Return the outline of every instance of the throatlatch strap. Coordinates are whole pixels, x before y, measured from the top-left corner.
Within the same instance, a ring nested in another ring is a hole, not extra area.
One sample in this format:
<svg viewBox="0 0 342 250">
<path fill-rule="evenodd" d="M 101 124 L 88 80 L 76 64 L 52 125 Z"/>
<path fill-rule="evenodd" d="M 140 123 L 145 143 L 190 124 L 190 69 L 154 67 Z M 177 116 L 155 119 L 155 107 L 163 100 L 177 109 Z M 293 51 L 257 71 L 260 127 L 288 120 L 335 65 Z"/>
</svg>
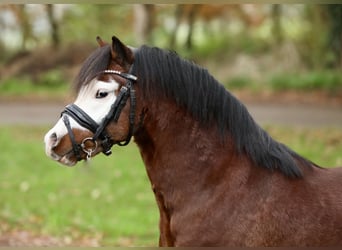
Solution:
<svg viewBox="0 0 342 250">
<path fill-rule="evenodd" d="M 125 141 L 123 142 L 118 142 L 117 144 L 120 146 L 124 146 L 128 145 L 130 141 L 133 134 L 135 117 L 135 109 L 136 103 L 135 90 L 133 89 L 132 82 L 128 80 L 127 85 L 126 85 L 130 92 L 129 91 L 130 99 L 130 104 L 129 123 L 129 131 Z M 126 98 L 125 103 L 127 99 L 128 98 Z"/>
</svg>

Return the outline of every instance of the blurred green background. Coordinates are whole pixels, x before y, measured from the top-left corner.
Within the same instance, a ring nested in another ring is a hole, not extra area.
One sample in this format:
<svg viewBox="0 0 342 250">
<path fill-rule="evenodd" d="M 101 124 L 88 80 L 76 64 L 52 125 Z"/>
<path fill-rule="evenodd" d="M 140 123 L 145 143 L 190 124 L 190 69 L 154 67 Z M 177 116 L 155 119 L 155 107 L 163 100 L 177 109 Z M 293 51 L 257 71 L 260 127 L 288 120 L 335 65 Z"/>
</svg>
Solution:
<svg viewBox="0 0 342 250">
<path fill-rule="evenodd" d="M 35 103 L 44 106 L 50 103 L 66 104 L 74 97 L 70 87 L 83 61 L 97 46 L 95 36 L 100 35 L 103 40 L 111 41 L 112 34 L 118 36 L 124 43 L 137 47 L 143 44 L 175 50 L 178 54 L 203 66 L 233 93 L 246 102 L 271 105 L 275 102 L 284 105 L 288 103 L 315 105 L 342 110 L 342 5 L 274 4 L 205 5 L 141 4 L 100 5 L 90 4 L 28 4 L 18 5 L 0 4 L 0 106 Z M 53 123 L 36 125 L 6 124 L 8 117 L 0 116 L 0 169 L 0 246 L 12 245 L 27 246 L 71 246 L 147 246 L 158 245 L 158 211 L 137 147 L 132 143 L 127 147 L 114 149 L 111 157 L 98 156 L 88 165 L 81 164 L 73 168 L 63 168 L 45 156 L 42 138 Z M 342 164 L 342 127 L 302 128 L 269 124 L 262 125 L 277 139 L 318 164 L 330 167 Z"/>
<path fill-rule="evenodd" d="M 0 5 L 0 21 L 1 35 L 0 39 L 1 93 L 26 92 L 30 82 L 38 88 L 60 88 L 63 83 L 69 83 L 77 71 L 79 65 L 96 46 L 95 37 L 99 34 L 104 40 L 111 41 L 111 35 L 116 35 L 126 43 L 137 47 L 143 44 L 176 50 L 179 54 L 208 68 L 210 72 L 224 84 L 233 88 L 244 88 L 251 84 L 255 88 L 267 88 L 281 90 L 292 89 L 303 90 L 322 89 L 333 94 L 341 90 L 342 44 L 342 5 L 267 4 L 219 5 L 144 5 L 140 4 L 130 5 L 59 4 L 55 5 L 45 4 L 27 4 L 23 5 Z M 23 78 L 22 83 L 25 87 L 16 90 L 13 83 L 17 78 Z"/>
</svg>

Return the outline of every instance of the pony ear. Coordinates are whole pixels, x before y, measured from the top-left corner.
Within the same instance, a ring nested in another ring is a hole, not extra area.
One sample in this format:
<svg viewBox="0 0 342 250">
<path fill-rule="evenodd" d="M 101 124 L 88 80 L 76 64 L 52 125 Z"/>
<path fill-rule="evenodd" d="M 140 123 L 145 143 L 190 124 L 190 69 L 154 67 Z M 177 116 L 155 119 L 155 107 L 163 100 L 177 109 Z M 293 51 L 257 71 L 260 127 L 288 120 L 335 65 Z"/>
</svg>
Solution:
<svg viewBox="0 0 342 250">
<path fill-rule="evenodd" d="M 96 39 L 96 40 L 98 43 L 100 47 L 102 47 L 106 45 L 107 45 L 107 43 L 103 41 L 100 37 L 101 36 L 97 36 Z"/>
<path fill-rule="evenodd" d="M 134 60 L 134 58 L 132 50 L 130 49 L 121 42 L 117 37 L 113 36 L 112 38 L 112 42 L 111 51 L 112 60 L 116 61 L 117 63 L 123 66 L 128 63 L 128 64 L 132 64 Z"/>
</svg>

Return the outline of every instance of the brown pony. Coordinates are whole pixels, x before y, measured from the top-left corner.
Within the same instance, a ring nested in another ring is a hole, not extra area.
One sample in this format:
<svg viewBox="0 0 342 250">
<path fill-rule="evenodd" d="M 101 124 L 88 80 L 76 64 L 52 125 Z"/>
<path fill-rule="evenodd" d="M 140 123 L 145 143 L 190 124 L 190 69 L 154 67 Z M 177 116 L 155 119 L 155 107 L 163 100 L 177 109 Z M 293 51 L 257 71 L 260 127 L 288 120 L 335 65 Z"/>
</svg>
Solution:
<svg viewBox="0 0 342 250">
<path fill-rule="evenodd" d="M 127 47 L 114 36 L 110 45 L 97 38 L 101 47 L 88 57 L 80 71 L 77 81 L 78 96 L 74 104 L 67 106 L 58 122 L 45 136 L 46 153 L 55 160 L 67 165 L 75 165 L 79 160 L 91 158 L 101 151 L 108 155 L 112 145 L 126 145 L 132 135 L 139 148 L 160 212 L 160 246 L 342 246 L 342 168 L 324 169 L 297 154 L 287 147 L 271 138 L 253 119 L 244 106 L 204 69 L 180 57 L 174 52 L 143 46 L 137 49 Z"/>
</svg>

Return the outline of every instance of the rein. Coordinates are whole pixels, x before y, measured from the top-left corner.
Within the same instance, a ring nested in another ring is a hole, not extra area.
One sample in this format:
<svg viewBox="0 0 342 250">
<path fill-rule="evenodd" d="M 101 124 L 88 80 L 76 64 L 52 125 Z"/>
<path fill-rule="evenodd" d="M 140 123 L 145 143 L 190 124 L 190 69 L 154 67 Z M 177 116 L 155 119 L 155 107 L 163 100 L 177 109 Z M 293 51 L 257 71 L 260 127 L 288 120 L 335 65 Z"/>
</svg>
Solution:
<svg viewBox="0 0 342 250">
<path fill-rule="evenodd" d="M 84 111 L 81 108 L 74 104 L 67 105 L 61 114 L 64 123 L 67 129 L 72 145 L 72 150 L 78 161 L 82 160 L 81 151 L 83 151 L 86 155 L 86 159 L 88 160 L 96 150 L 98 146 L 97 140 L 99 140 L 103 150 L 101 151 L 107 156 L 111 154 L 111 148 L 114 144 L 118 144 L 120 146 L 124 146 L 129 143 L 133 134 L 135 117 L 136 98 L 134 89 L 133 88 L 133 82 L 137 82 L 137 77 L 131 74 L 113 70 L 105 70 L 96 74 L 94 77 L 103 74 L 112 74 L 117 75 L 127 80 L 124 86 L 122 86 L 118 95 L 115 101 L 112 105 L 107 115 L 102 120 L 100 124 L 98 124 Z M 124 107 L 127 101 L 130 96 L 129 129 L 126 139 L 123 141 L 113 141 L 105 130 L 110 121 L 117 122 Z M 86 137 L 79 145 L 76 141 L 75 136 L 72 130 L 68 116 L 72 117 L 79 125 L 89 130 L 94 134 L 93 137 Z"/>
</svg>

